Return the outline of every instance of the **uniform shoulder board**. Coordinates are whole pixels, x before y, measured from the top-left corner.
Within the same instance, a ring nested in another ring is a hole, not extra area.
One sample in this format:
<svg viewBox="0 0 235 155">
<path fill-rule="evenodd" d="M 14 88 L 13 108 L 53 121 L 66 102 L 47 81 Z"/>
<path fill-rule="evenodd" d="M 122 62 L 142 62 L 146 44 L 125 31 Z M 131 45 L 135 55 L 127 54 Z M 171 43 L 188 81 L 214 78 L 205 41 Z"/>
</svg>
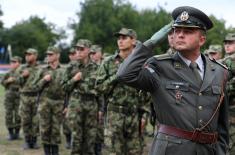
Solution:
<svg viewBox="0 0 235 155">
<path fill-rule="evenodd" d="M 158 59 L 156 60 L 160 60 L 171 59 L 172 57 L 172 55 L 168 53 L 164 53 L 166 54 L 155 55 L 154 58 Z"/>
<path fill-rule="evenodd" d="M 211 61 L 221 66 L 227 70 L 228 70 L 228 67 L 220 62 L 214 59 L 210 58 L 209 58 Z"/>
</svg>

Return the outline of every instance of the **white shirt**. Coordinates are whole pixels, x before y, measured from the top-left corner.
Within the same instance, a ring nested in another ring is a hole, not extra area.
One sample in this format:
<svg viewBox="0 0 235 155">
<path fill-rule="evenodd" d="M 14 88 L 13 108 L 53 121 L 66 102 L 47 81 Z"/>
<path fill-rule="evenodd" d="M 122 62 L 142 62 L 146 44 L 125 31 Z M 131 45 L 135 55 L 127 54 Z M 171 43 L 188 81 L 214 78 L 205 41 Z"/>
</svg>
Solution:
<svg viewBox="0 0 235 155">
<path fill-rule="evenodd" d="M 204 63 L 202 59 L 201 54 L 200 55 L 196 60 L 195 63 L 197 63 L 198 67 L 198 71 L 202 79 L 203 79 L 204 75 Z M 191 62 L 192 61 L 184 57 L 178 52 L 177 52 L 180 58 L 189 66 Z"/>
</svg>

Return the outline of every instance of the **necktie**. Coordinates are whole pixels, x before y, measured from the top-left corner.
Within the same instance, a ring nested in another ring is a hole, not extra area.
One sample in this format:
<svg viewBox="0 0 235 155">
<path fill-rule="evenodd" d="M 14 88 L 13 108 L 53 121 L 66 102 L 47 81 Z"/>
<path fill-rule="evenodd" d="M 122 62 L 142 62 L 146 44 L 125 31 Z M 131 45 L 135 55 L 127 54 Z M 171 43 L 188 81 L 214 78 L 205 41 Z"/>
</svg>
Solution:
<svg viewBox="0 0 235 155">
<path fill-rule="evenodd" d="M 198 64 L 194 62 L 191 62 L 189 67 L 190 67 L 193 72 L 194 75 L 197 81 L 199 86 L 201 86 L 202 82 L 202 79 L 199 73 L 198 68 Z"/>
</svg>

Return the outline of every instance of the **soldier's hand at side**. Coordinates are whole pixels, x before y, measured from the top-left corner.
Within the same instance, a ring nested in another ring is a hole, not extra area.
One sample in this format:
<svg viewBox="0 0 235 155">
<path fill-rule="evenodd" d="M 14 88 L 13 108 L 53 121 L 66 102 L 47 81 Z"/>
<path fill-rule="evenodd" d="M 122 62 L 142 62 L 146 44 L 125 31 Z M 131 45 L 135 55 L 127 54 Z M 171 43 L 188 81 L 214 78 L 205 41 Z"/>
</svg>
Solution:
<svg viewBox="0 0 235 155">
<path fill-rule="evenodd" d="M 64 108 L 63 113 L 62 111 L 63 115 L 67 116 L 66 115 L 68 111 L 68 108 Z"/>
<path fill-rule="evenodd" d="M 82 72 L 80 72 L 76 73 L 76 74 L 73 78 L 73 80 L 77 81 L 81 80 L 82 76 Z"/>
<path fill-rule="evenodd" d="M 24 77 L 28 77 L 30 73 L 29 72 L 26 68 L 25 71 L 24 69 L 21 75 Z"/>
<path fill-rule="evenodd" d="M 51 76 L 52 75 L 48 74 L 44 76 L 43 79 L 48 82 L 51 81 Z"/>
<path fill-rule="evenodd" d="M 145 133 L 144 132 L 144 130 L 146 125 L 146 121 L 143 117 L 141 120 L 141 134 Z"/>
</svg>

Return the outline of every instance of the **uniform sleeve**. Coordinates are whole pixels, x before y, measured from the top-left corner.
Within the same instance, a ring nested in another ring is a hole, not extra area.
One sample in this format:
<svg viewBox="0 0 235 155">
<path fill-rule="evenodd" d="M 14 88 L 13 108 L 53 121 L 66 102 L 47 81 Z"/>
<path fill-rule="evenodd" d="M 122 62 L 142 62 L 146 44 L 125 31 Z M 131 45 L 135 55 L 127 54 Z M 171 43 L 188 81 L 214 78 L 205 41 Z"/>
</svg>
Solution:
<svg viewBox="0 0 235 155">
<path fill-rule="evenodd" d="M 8 73 L 6 73 L 3 77 L 1 81 L 1 84 L 6 88 L 7 87 L 9 83 L 7 79 L 10 77 L 9 71 Z"/>
<path fill-rule="evenodd" d="M 109 61 L 104 61 L 101 65 L 98 70 L 96 81 L 96 88 L 98 92 L 104 94 L 108 94 L 110 92 L 117 81 L 117 77 L 116 73 L 111 73 L 113 72 L 109 69 L 108 65 Z"/>
<path fill-rule="evenodd" d="M 145 61 L 153 55 L 152 51 L 146 47 L 141 43 L 139 41 L 136 47 L 133 51 L 131 55 L 126 58 L 119 68 L 117 74 L 117 79 L 121 82 L 125 83 L 128 85 L 145 91 L 149 91 L 149 92 L 153 91 L 157 84 L 154 76 L 155 72 L 155 68 L 151 61 L 154 59 L 149 59 L 147 62 Z"/>
<path fill-rule="evenodd" d="M 70 93 L 71 93 L 75 86 L 77 82 L 78 81 L 73 80 L 73 77 L 71 73 L 72 67 L 73 66 L 69 66 L 65 68 L 64 75 L 62 79 L 61 84 L 65 92 Z"/>
<path fill-rule="evenodd" d="M 43 76 L 43 71 L 41 68 L 36 74 L 36 75 L 33 81 L 32 82 L 33 89 L 38 92 L 41 91 L 47 82 L 47 81 L 44 80 L 42 76 Z"/>
</svg>

